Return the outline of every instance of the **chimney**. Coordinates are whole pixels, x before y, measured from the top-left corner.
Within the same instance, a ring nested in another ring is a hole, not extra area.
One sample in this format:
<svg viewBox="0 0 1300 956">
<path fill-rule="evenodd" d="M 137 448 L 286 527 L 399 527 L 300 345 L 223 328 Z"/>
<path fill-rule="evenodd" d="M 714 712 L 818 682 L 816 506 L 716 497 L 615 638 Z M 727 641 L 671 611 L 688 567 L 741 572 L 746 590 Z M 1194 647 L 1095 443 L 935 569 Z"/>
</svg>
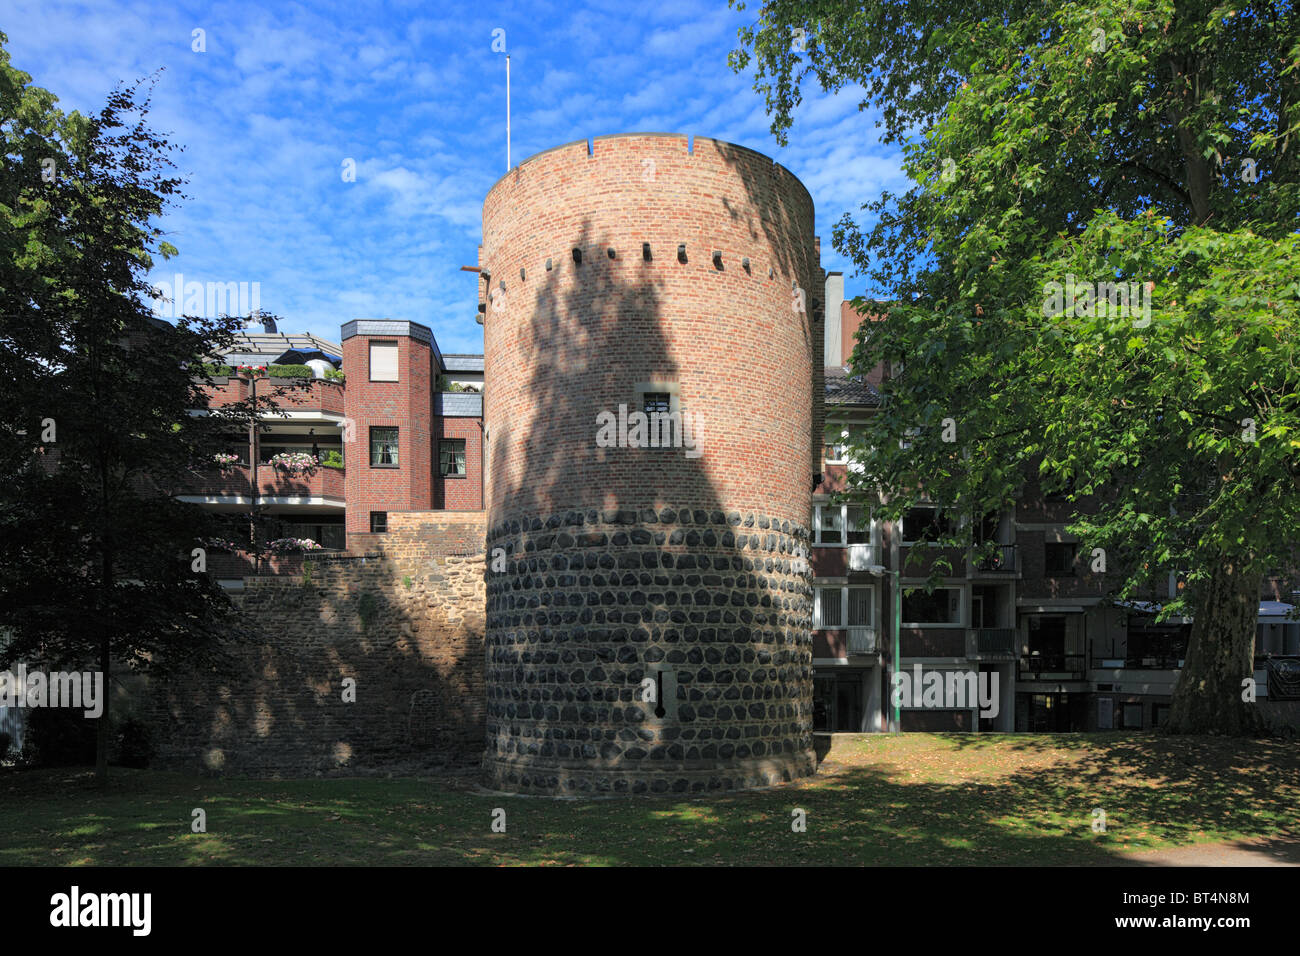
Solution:
<svg viewBox="0 0 1300 956">
<path fill-rule="evenodd" d="M 837 368 L 842 366 L 844 362 L 841 345 L 842 335 L 842 303 L 844 299 L 844 280 L 842 272 L 827 272 L 825 281 L 824 334 L 824 368 Z"/>
</svg>

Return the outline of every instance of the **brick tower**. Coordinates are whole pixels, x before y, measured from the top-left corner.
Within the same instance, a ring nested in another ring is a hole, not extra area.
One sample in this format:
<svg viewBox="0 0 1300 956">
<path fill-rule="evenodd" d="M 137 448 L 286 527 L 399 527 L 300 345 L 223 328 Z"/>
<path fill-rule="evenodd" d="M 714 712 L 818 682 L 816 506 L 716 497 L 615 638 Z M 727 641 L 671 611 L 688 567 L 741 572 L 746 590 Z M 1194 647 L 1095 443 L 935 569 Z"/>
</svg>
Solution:
<svg viewBox="0 0 1300 956">
<path fill-rule="evenodd" d="M 488 448 L 487 715 L 486 778 L 499 790 L 548 794 L 718 791 L 786 781 L 813 772 L 811 612 L 807 522 L 822 433 L 820 270 L 810 195 L 792 174 L 759 153 L 723 142 L 657 134 L 633 134 L 572 143 L 535 155 L 500 179 L 485 199 L 480 294 L 485 306 L 485 438 Z"/>
</svg>

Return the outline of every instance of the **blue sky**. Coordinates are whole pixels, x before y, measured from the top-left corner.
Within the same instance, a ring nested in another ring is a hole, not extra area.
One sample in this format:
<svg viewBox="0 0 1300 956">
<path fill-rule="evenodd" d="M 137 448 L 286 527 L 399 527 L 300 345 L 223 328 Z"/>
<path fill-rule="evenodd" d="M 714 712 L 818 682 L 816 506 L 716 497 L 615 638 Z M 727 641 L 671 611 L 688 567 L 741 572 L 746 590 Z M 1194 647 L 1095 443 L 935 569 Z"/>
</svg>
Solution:
<svg viewBox="0 0 1300 956">
<path fill-rule="evenodd" d="M 445 352 L 481 352 L 473 276 L 458 267 L 475 263 L 484 194 L 505 171 L 505 57 L 492 51 L 493 31 L 502 28 L 511 58 L 513 162 L 564 142 L 621 132 L 660 131 L 715 137 L 763 151 L 791 169 L 807 185 L 815 201 L 824 267 L 845 270 L 848 296 L 864 292 L 864 282 L 832 248 L 831 223 L 887 188 L 903 187 L 898 152 L 879 146 L 873 115 L 858 112 L 856 90 L 827 95 L 808 89 L 786 148 L 777 147 L 751 76 L 735 75 L 726 63 L 739 27 L 755 15 L 720 3 L 536 2 L 468 4 L 454 9 L 427 2 L 218 4 L 9 0 L 0 30 L 8 34 L 12 63 L 59 97 L 63 110 L 97 111 L 113 86 L 165 68 L 154 94 L 151 124 L 184 148 L 175 161 L 189 183 L 162 223 L 181 254 L 155 269 L 152 279 L 260 283 L 260 307 L 283 317 L 282 331 L 309 331 L 337 340 L 341 323 L 357 317 L 393 317 L 429 324 Z M 355 160 L 356 182 L 343 181 L 346 159 Z M 192 51 L 194 30 L 203 30 L 205 52 Z"/>
</svg>

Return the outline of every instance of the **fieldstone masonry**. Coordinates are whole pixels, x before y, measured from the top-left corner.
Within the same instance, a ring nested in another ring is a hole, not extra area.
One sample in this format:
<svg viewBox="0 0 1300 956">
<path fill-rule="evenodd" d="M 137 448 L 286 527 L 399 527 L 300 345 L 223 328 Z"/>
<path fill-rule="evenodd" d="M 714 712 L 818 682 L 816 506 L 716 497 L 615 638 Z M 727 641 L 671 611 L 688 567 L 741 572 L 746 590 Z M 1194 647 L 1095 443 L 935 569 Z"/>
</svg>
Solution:
<svg viewBox="0 0 1300 956">
<path fill-rule="evenodd" d="M 234 670 L 214 682 L 211 675 L 190 672 L 151 688 L 158 766 L 255 775 L 349 772 L 382 767 L 409 769 L 476 764 L 481 759 L 484 728 L 483 642 L 484 620 L 483 513 L 393 513 L 381 552 L 339 561 L 312 561 L 309 575 L 248 578 L 246 590 L 236 595 L 242 622 L 232 646 Z M 355 703 L 344 702 L 344 678 L 355 678 Z"/>
<path fill-rule="evenodd" d="M 808 529 L 788 521 L 734 512 L 666 508 L 575 512 L 503 523 L 488 534 L 489 552 L 501 548 L 509 557 L 488 582 L 487 751 L 484 764 L 490 783 L 504 790 L 556 793 L 677 793 L 728 790 L 786 781 L 814 772 L 811 730 L 811 588 L 808 575 Z M 661 706 L 662 675 L 671 675 L 672 709 Z"/>
</svg>

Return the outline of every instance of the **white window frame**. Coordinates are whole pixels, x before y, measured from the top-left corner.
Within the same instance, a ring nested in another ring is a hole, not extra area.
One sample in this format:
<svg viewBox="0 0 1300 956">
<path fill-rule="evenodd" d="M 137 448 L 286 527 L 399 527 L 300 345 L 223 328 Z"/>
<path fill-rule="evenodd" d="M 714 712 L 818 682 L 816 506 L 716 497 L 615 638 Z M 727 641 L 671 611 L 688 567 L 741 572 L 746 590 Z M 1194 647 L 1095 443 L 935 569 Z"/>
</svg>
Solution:
<svg viewBox="0 0 1300 956">
<path fill-rule="evenodd" d="M 830 465 L 845 465 L 849 463 L 847 455 L 848 439 L 850 436 L 848 430 L 842 430 L 838 439 L 834 441 L 825 441 L 824 444 L 829 445 L 838 456 L 833 458 L 826 458 L 823 464 Z"/>
<path fill-rule="evenodd" d="M 812 546 L 847 549 L 851 545 L 847 540 L 848 530 L 848 508 L 860 508 L 867 515 L 868 531 L 868 539 L 866 543 L 872 547 L 874 553 L 879 554 L 879 525 L 874 516 L 874 510 L 869 504 L 837 504 L 824 503 L 814 505 L 812 527 L 813 533 Z M 822 518 L 824 511 L 838 509 L 840 520 L 840 532 L 841 540 L 837 542 L 822 542 Z"/>
<path fill-rule="evenodd" d="M 875 627 L 880 613 L 879 588 L 873 584 L 822 583 L 814 585 L 815 591 L 836 590 L 840 591 L 840 625 L 827 625 L 822 622 L 821 603 L 820 597 L 815 595 L 813 612 L 813 629 L 839 631 L 854 627 Z M 866 591 L 870 596 L 870 612 L 871 624 L 848 624 L 849 596 L 850 589 Z"/>
<path fill-rule="evenodd" d="M 900 627 L 947 629 L 963 629 L 967 627 L 967 619 L 969 612 L 969 598 L 968 589 L 965 585 L 957 584 L 942 584 L 935 588 L 936 592 L 948 590 L 958 592 L 957 610 L 958 622 L 914 622 L 904 621 L 900 622 Z M 902 597 L 901 592 L 910 589 L 922 589 L 926 583 L 920 579 L 912 582 L 902 582 L 900 590 L 899 612 L 901 616 Z"/>
<path fill-rule="evenodd" d="M 919 540 L 906 538 L 904 532 L 906 513 L 898 519 L 898 531 L 900 544 L 904 547 L 909 547 L 921 544 Z M 944 511 L 943 506 L 924 502 L 912 506 L 909 510 L 916 510 L 925 509 L 933 511 Z M 923 542 L 931 547 L 944 547 L 940 543 L 932 541 Z"/>
</svg>

